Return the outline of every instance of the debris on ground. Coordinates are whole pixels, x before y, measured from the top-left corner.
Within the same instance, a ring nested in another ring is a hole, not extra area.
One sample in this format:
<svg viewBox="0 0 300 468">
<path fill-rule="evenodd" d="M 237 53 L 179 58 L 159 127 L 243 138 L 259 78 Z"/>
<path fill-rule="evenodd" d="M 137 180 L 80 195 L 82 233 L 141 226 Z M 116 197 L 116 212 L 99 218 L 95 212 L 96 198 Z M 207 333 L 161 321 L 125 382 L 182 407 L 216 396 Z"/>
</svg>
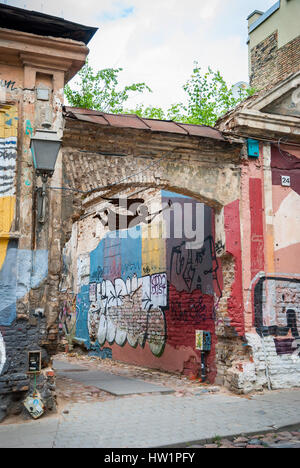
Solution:
<svg viewBox="0 0 300 468">
<path fill-rule="evenodd" d="M 109 372 L 113 374 L 129 378 L 135 378 L 150 383 L 171 388 L 177 397 L 190 396 L 200 397 L 204 394 L 222 392 L 229 393 L 226 389 L 201 382 L 201 379 L 193 380 L 184 375 L 151 369 L 124 363 L 110 359 L 102 359 L 96 356 L 90 356 L 87 354 L 72 352 L 59 354 L 54 357 L 55 360 L 65 361 L 71 364 L 75 364 L 89 370 L 99 370 Z M 56 390 L 59 408 L 60 412 L 69 402 L 77 402 L 104 401 L 118 397 L 110 394 L 97 388 L 85 385 L 65 377 L 60 377 L 56 379 Z"/>
<path fill-rule="evenodd" d="M 201 445 L 190 445 L 186 448 L 207 448 L 205 449 L 214 448 L 221 448 L 222 449 L 231 448 L 235 449 L 240 448 L 252 449 L 256 448 L 258 449 L 275 448 L 300 448 L 300 429 L 297 431 L 273 432 L 265 434 L 260 434 L 252 436 L 242 436 L 231 439 L 222 438 L 217 436 L 211 441 L 208 443 L 204 443 Z"/>
</svg>

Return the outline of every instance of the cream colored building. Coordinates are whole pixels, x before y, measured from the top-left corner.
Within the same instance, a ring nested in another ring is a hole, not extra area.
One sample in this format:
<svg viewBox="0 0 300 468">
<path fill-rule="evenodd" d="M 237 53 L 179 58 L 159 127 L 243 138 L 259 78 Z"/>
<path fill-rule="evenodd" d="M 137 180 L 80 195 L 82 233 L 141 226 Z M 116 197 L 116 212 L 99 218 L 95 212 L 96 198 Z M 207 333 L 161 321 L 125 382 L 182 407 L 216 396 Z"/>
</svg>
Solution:
<svg viewBox="0 0 300 468">
<path fill-rule="evenodd" d="M 268 10 L 264 13 L 257 10 L 251 13 L 247 19 L 249 35 L 248 43 L 249 53 L 249 73 L 251 84 L 255 87 L 261 88 L 277 82 L 284 78 L 289 74 L 297 72 L 300 68 L 300 45 L 299 41 L 300 33 L 300 0 L 279 0 Z"/>
</svg>

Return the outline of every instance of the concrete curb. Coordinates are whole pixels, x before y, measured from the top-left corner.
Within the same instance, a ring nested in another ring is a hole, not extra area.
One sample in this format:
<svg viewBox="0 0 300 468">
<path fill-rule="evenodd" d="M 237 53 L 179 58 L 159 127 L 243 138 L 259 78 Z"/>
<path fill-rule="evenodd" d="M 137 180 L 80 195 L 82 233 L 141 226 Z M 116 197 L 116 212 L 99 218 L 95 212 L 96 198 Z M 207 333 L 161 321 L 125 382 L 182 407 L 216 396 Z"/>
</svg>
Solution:
<svg viewBox="0 0 300 468">
<path fill-rule="evenodd" d="M 238 437 L 249 437 L 257 435 L 264 435 L 268 433 L 276 433 L 288 431 L 289 432 L 295 430 L 300 430 L 300 422 L 292 425 L 271 428 L 264 430 L 248 432 L 243 432 L 230 435 L 226 435 L 222 436 L 221 434 L 216 434 L 215 437 L 223 439 L 233 440 Z M 201 439 L 169 445 L 159 446 L 153 448 L 189 448 L 188 445 L 200 445 L 209 444 L 214 442 L 214 437 L 213 438 Z"/>
</svg>

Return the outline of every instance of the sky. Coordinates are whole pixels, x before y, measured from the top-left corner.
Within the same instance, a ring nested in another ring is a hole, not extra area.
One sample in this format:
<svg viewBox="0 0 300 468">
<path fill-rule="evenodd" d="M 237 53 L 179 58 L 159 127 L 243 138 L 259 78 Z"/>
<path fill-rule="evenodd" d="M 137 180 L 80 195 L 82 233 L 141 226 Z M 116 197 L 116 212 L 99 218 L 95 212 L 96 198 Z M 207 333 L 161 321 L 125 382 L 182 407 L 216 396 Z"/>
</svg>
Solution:
<svg viewBox="0 0 300 468">
<path fill-rule="evenodd" d="M 120 84 L 124 85 L 136 82 L 145 82 L 154 92 L 139 95 L 128 102 L 128 108 L 140 103 L 166 108 L 175 102 L 184 101 L 185 94 L 182 87 L 192 73 L 194 60 L 205 70 L 209 66 L 214 70 L 219 70 L 229 84 L 234 84 L 240 81 L 248 81 L 247 16 L 254 10 L 266 11 L 276 0 L 86 0 L 82 3 L 71 0 L 1 0 L 6 4 L 49 14 L 90 26 L 97 26 L 99 30 L 89 44 L 90 51 L 89 58 L 90 64 L 96 69 L 122 67 L 123 71 L 120 77 Z"/>
</svg>

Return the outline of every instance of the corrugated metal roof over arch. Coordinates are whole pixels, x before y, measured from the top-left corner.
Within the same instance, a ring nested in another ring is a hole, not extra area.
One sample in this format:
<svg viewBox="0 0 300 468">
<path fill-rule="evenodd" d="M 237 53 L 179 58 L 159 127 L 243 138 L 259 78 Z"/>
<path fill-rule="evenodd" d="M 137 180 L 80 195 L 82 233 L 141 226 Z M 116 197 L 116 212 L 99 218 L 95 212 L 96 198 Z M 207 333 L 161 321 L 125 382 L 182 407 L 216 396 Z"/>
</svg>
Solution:
<svg viewBox="0 0 300 468">
<path fill-rule="evenodd" d="M 222 133 L 218 129 L 207 126 L 186 124 L 177 122 L 142 118 L 134 114 L 110 114 L 92 110 L 65 106 L 64 109 L 64 113 L 65 117 L 76 120 L 110 127 L 123 128 L 128 128 L 156 132 L 169 133 L 208 138 L 220 141 L 226 141 Z"/>
</svg>

